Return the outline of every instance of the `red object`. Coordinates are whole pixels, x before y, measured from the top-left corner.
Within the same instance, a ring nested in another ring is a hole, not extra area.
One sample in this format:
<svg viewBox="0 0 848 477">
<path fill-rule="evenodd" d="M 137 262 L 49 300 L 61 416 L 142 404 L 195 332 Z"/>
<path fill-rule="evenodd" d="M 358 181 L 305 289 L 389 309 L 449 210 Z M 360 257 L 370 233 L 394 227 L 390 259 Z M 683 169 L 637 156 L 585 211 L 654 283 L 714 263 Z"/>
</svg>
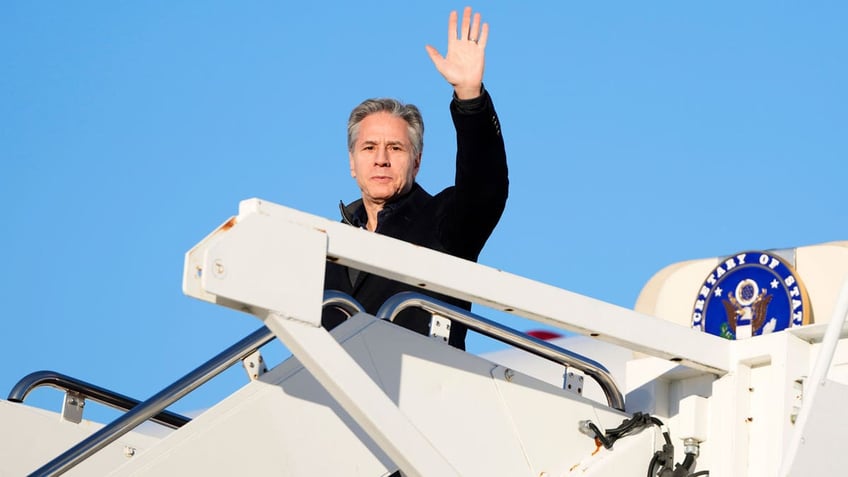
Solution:
<svg viewBox="0 0 848 477">
<path fill-rule="evenodd" d="M 553 332 L 545 330 L 532 330 L 527 332 L 527 334 L 536 338 L 544 340 L 551 340 L 557 338 L 561 338 L 563 335 Z"/>
</svg>

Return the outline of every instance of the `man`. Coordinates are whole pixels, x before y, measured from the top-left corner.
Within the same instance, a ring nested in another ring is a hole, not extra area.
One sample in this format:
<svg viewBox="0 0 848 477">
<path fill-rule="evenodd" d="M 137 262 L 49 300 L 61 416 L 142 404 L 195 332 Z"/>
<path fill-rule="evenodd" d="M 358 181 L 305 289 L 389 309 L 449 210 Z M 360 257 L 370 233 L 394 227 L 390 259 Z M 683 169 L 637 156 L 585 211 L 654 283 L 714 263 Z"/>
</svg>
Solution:
<svg viewBox="0 0 848 477">
<path fill-rule="evenodd" d="M 414 181 L 421 163 L 423 144 L 423 122 L 418 108 L 389 99 L 368 99 L 352 111 L 348 124 L 348 143 L 351 174 L 359 186 L 362 198 L 341 209 L 343 220 L 349 224 L 469 260 L 475 261 L 502 214 L 508 194 L 508 180 L 505 149 L 498 120 L 490 96 L 483 86 L 484 53 L 488 35 L 488 25 L 480 22 L 480 14 L 471 15 L 471 8 L 465 8 L 457 35 L 457 12 L 450 12 L 448 49 L 445 57 L 429 44 L 426 49 L 436 68 L 455 89 L 450 109 L 457 134 L 456 183 L 433 197 Z M 324 288 L 342 291 L 354 297 L 373 315 L 389 297 L 402 291 L 416 290 L 470 310 L 468 303 L 328 262 Z M 395 323 L 423 334 L 429 334 L 430 315 L 422 310 L 408 308 L 395 319 Z M 452 325 L 449 344 L 464 350 L 466 328 L 457 323 Z M 343 316 L 328 309 L 323 316 L 323 325 L 330 329 L 343 321 Z"/>
</svg>

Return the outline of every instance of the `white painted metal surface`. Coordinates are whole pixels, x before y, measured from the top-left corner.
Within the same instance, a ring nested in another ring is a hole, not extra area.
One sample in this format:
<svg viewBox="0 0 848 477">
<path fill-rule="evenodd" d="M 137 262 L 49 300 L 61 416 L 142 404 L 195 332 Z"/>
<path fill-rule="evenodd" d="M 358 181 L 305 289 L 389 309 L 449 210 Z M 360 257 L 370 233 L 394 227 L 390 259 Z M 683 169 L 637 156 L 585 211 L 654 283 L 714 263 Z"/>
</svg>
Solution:
<svg viewBox="0 0 848 477">
<path fill-rule="evenodd" d="M 691 366 L 722 373 L 729 368 L 730 343 L 714 336 L 707 335 L 620 307 L 482 265 L 459 259 L 427 249 L 257 199 L 252 199 L 241 202 L 239 216 L 232 219 L 206 239 L 225 236 L 238 229 L 240 223 L 258 215 L 270 219 L 268 223 L 297 225 L 306 229 L 326 234 L 326 256 L 338 263 L 432 290 L 538 321 L 544 324 L 585 335 L 592 334 L 599 340 L 621 345 L 637 351 L 667 359 L 678 359 Z M 197 278 L 198 269 L 205 268 L 196 248 L 188 254 L 184 286 L 185 294 L 215 302 L 216 292 L 201 287 L 208 271 Z M 267 252 L 273 262 L 274 256 L 297 241 L 295 236 L 288 241 L 267 240 Z M 229 305 L 242 310 L 246 305 L 236 302 Z M 227 296 L 217 297 L 219 303 L 227 305 Z M 265 271 L 261 273 L 284 273 L 286 270 Z M 280 307 L 285 307 L 284 300 L 277 298 Z M 260 275 L 259 278 L 273 280 L 271 276 Z M 207 268 L 215 263 L 211 257 Z M 620 325 L 624 322 L 630 323 L 626 328 Z M 297 270 L 289 265 L 287 271 Z"/>
<path fill-rule="evenodd" d="M 0 400 L 0 477 L 14 477 L 27 475 L 44 463 L 67 449 L 101 427 L 101 424 L 83 420 L 79 423 L 74 423 L 63 420 L 59 413 L 52 412 L 17 403 Z M 138 452 L 142 452 L 157 443 L 160 438 L 136 432 L 123 437 L 65 475 L 80 476 L 104 475 L 133 458 L 124 449 L 134 449 Z"/>
<path fill-rule="evenodd" d="M 656 318 L 483 266 L 252 198 L 242 203 L 238 213 L 187 253 L 183 289 L 188 295 L 251 314 L 262 320 L 295 355 L 166 437 L 111 446 L 71 472 L 80 475 L 188 475 L 385 476 L 399 468 L 408 476 L 643 476 L 662 441 L 657 427 L 620 439 L 610 450 L 596 445 L 579 423 L 589 419 L 602 430 L 614 428 L 636 411 L 649 413 L 666 423 L 675 447 L 674 462 L 684 461 L 684 439 L 699 452 L 696 470 L 708 470 L 711 476 L 756 477 L 822 475 L 832 467 L 843 468 L 848 458 L 839 454 L 840 431 L 848 422 L 842 407 L 848 398 L 848 326 L 843 322 L 848 294 L 838 303 L 824 302 L 822 296 L 835 296 L 833 281 L 816 275 L 806 282 L 816 307 L 835 311 L 829 325 L 816 324 L 744 340 L 730 341 L 694 331 L 677 316 L 691 298 L 672 285 L 653 278 L 640 298 L 641 306 L 663 316 Z M 503 352 L 479 358 L 364 314 L 356 315 L 330 334 L 319 326 L 325 259 L 539 321 L 543 324 L 593 337 L 568 338 L 578 352 L 607 366 L 626 395 L 626 414 L 609 408 L 590 380 L 582 396 L 563 390 L 563 367 Z M 0 402 L 2 421 L 16 428 L 0 434 L 0 475 L 19 475 L 22 469 L 31 469 L 90 431 L 86 420 L 79 425 L 61 421 L 57 414 Z M 847 256 L 843 241 L 836 245 L 793 251 L 794 258 L 825 264 L 830 252 L 838 265 Z M 674 265 L 657 275 L 696 277 L 689 263 Z M 51 444 L 38 452 L 25 451 L 42 440 Z M 9 465 L 9 447 L 18 459 Z"/>
<path fill-rule="evenodd" d="M 832 437 L 820 438 L 831 434 L 827 429 L 842 428 L 848 422 L 840 408 L 845 404 L 837 402 L 848 394 L 848 387 L 826 380 L 848 313 L 848 279 L 845 279 L 835 307 L 810 376 L 805 381 L 801 406 L 795 424 L 795 431 L 782 461 L 780 475 L 785 476 L 794 473 L 808 472 L 812 467 L 819 468 L 826 472 L 825 463 L 831 455 L 840 451 L 841 445 L 834 443 L 842 440 Z M 823 405 L 818 400 L 820 390 L 824 391 L 821 400 L 831 399 L 829 405 Z M 795 463 L 799 455 L 802 462 Z M 822 415 L 829 417 L 822 419 Z"/>
<path fill-rule="evenodd" d="M 332 332 L 342 346 L 372 382 L 379 382 L 384 395 L 412 426 L 449 462 L 457 476 L 512 476 L 565 475 L 578 463 L 586 470 L 601 466 L 602 459 L 591 457 L 597 448 L 592 440 L 576 431 L 577 421 L 588 418 L 607 428 L 618 426 L 624 414 L 518 373 L 507 374 L 505 368 L 360 313 Z M 238 470 L 239 475 L 321 475 L 380 476 L 399 467 L 368 434 L 302 365 L 294 359 L 276 368 L 170 436 L 162 445 L 143 454 L 116 472 L 114 476 L 204 475 L 228 475 L 220 469 Z M 644 475 L 644 457 L 653 451 L 655 432 L 648 431 L 623 444 L 619 465 L 635 469 L 618 475 Z M 252 455 L 251 462 L 240 462 L 239 455 Z M 425 475 L 442 475 L 427 469 Z M 395 418 L 388 416 L 382 425 Z"/>
</svg>

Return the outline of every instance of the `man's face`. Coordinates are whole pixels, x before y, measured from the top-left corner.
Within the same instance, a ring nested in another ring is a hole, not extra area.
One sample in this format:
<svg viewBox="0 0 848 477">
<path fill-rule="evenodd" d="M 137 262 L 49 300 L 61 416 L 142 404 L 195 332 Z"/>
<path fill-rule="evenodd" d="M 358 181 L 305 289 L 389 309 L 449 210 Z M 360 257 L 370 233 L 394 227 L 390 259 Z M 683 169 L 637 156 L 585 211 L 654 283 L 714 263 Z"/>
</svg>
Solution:
<svg viewBox="0 0 848 477">
<path fill-rule="evenodd" d="M 370 114 L 360 122 L 358 136 L 352 150 L 349 154 L 351 175 L 355 179 L 362 193 L 363 200 L 372 205 L 382 205 L 393 198 L 409 191 L 413 184 L 420 165 L 420 155 L 414 155 L 408 133 L 408 126 L 405 120 L 385 112 Z"/>
</svg>

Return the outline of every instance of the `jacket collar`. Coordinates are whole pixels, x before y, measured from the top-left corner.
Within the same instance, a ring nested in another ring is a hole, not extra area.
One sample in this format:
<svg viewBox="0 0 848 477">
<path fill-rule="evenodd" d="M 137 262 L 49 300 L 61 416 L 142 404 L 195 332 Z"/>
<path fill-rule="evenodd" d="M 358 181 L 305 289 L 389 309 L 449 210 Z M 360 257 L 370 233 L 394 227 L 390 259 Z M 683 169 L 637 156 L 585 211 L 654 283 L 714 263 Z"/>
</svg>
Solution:
<svg viewBox="0 0 848 477">
<path fill-rule="evenodd" d="M 345 205 L 340 200 L 339 207 L 343 223 L 360 228 L 364 228 L 367 223 L 367 217 L 362 198 L 350 203 L 351 204 Z M 409 192 L 386 204 L 380 212 L 380 216 L 394 214 L 395 212 L 400 211 L 418 202 L 413 198 L 422 195 L 420 194 L 429 195 L 416 181 Z"/>
<path fill-rule="evenodd" d="M 346 206 L 342 201 L 339 201 L 339 208 L 343 224 L 344 223 L 361 228 L 365 226 L 363 219 L 365 213 L 362 199 L 359 199 Z"/>
</svg>

